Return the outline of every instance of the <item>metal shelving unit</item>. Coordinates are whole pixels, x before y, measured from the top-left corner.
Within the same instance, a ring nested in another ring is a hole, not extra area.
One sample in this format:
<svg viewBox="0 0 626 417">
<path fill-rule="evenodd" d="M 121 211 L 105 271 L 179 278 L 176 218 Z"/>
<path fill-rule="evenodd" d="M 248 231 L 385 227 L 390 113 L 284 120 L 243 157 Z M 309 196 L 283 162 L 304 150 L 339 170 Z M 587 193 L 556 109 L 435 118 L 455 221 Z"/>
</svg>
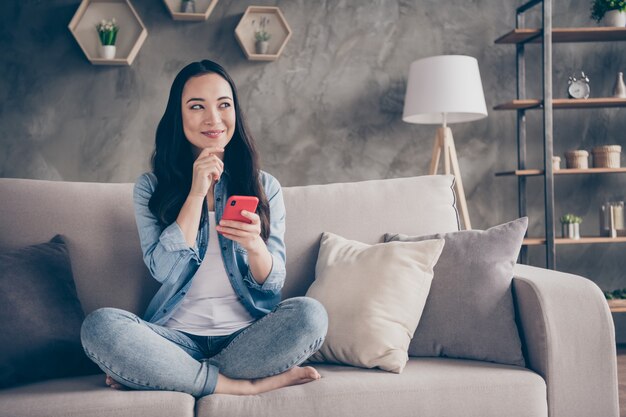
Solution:
<svg viewBox="0 0 626 417">
<path fill-rule="evenodd" d="M 554 99 L 552 93 L 552 43 L 569 42 L 603 42 L 626 41 L 626 28 L 601 27 L 595 28 L 552 28 L 552 0 L 531 0 L 516 9 L 516 26 L 514 30 L 496 39 L 495 44 L 516 44 L 516 68 L 517 88 L 515 100 L 494 106 L 494 110 L 513 110 L 517 112 L 517 143 L 518 165 L 517 170 L 496 173 L 496 176 L 516 176 L 518 183 L 518 210 L 520 216 L 527 216 L 527 201 L 526 197 L 527 177 L 540 175 L 543 179 L 544 195 L 545 236 L 537 238 L 526 238 L 520 256 L 523 263 L 528 263 L 528 245 L 546 245 L 546 268 L 556 269 L 556 246 L 564 244 L 585 244 L 626 242 L 626 238 L 585 237 L 581 239 L 555 239 L 554 179 L 555 175 L 625 173 L 626 168 L 613 168 L 565 169 L 554 171 L 552 166 L 553 148 L 553 109 L 570 109 L 620 107 L 626 107 L 626 99 L 610 98 L 570 99 Z M 526 114 L 527 110 L 538 110 L 543 112 L 543 169 L 531 169 L 526 166 L 527 159 Z M 534 99 L 526 97 L 526 74 L 525 51 L 526 44 L 540 44 L 542 49 L 542 99 Z M 525 28 L 525 12 L 541 5 L 541 28 Z"/>
</svg>

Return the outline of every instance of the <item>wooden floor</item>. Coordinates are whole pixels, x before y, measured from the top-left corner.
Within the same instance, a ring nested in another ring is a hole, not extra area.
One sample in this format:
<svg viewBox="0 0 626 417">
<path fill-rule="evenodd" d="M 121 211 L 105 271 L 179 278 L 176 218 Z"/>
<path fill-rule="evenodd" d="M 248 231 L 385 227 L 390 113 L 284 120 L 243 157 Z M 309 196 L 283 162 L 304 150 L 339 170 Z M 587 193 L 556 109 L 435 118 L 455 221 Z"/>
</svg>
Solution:
<svg viewBox="0 0 626 417">
<path fill-rule="evenodd" d="M 618 375 L 619 392 L 620 414 L 621 417 L 626 417 L 626 345 L 619 345 L 617 349 Z"/>
</svg>

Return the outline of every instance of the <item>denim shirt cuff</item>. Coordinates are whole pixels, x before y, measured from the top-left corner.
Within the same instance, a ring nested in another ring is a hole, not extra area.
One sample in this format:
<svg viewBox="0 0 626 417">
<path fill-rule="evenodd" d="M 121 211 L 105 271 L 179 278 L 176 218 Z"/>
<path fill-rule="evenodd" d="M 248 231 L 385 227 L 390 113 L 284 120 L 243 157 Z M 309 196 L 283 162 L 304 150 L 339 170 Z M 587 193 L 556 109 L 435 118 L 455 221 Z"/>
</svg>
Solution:
<svg viewBox="0 0 626 417">
<path fill-rule="evenodd" d="M 249 268 L 247 274 L 244 278 L 250 288 L 265 292 L 278 292 L 282 287 L 283 280 L 284 276 L 284 271 L 279 270 L 278 271 L 276 267 L 277 263 L 275 258 L 272 253 L 272 266 L 269 274 L 267 278 L 262 285 L 257 282 L 254 277 L 251 270 Z"/>
<path fill-rule="evenodd" d="M 175 220 L 174 222 L 165 228 L 160 237 L 160 241 L 167 252 L 186 251 L 191 251 L 199 260 L 199 250 L 196 242 L 194 242 L 194 246 L 190 248 L 187 243 L 181 228 Z"/>
</svg>

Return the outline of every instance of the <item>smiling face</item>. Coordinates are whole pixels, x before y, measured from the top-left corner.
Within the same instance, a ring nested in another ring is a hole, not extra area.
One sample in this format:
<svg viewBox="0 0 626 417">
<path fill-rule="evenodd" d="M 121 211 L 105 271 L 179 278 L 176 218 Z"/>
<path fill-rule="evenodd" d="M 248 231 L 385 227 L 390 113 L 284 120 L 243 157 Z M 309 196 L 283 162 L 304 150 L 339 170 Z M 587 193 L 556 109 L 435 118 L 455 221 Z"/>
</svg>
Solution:
<svg viewBox="0 0 626 417">
<path fill-rule="evenodd" d="M 204 148 L 217 146 L 225 148 L 232 138 L 235 131 L 236 119 L 232 90 L 229 83 L 219 75 L 214 73 L 210 73 L 188 79 L 182 91 L 182 115 L 184 135 L 193 147 L 194 160 Z M 223 154 L 216 154 L 223 160 Z"/>
</svg>

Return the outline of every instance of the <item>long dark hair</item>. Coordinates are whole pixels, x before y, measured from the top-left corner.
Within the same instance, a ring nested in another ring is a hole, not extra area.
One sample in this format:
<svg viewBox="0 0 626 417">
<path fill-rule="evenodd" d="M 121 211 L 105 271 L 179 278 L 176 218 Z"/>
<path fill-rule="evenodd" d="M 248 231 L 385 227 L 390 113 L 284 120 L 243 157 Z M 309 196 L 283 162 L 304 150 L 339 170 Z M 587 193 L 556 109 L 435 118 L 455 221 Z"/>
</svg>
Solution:
<svg viewBox="0 0 626 417">
<path fill-rule="evenodd" d="M 156 133 L 155 148 L 151 159 L 152 169 L 158 180 L 158 184 L 149 202 L 149 208 L 163 226 L 167 226 L 175 221 L 191 189 L 194 159 L 191 145 L 184 135 L 181 110 L 183 88 L 190 78 L 210 73 L 218 74 L 229 83 L 232 90 L 236 120 L 235 131 L 232 138 L 225 148 L 224 159 L 224 168 L 228 173 L 228 195 L 247 195 L 259 197 L 257 212 L 261 221 L 261 236 L 266 242 L 270 233 L 270 213 L 268 200 L 260 180 L 260 169 L 258 153 L 253 138 L 248 131 L 242 110 L 239 104 L 237 92 L 234 82 L 223 67 L 209 59 L 187 65 L 178 73 L 172 84 L 166 109 L 159 123 Z"/>
</svg>

